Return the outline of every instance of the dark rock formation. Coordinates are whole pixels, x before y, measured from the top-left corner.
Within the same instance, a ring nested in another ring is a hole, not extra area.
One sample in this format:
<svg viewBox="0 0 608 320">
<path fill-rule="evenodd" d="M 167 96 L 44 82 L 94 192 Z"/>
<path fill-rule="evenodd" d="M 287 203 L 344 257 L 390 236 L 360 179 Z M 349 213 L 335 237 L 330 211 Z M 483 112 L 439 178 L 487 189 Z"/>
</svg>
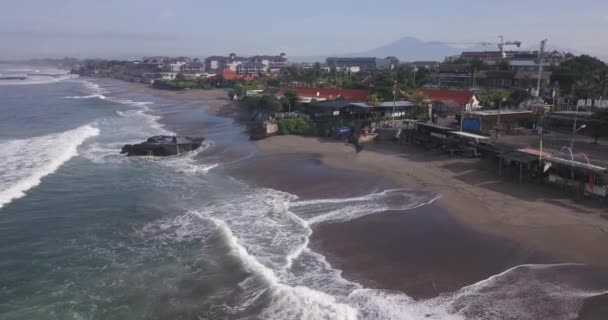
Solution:
<svg viewBox="0 0 608 320">
<path fill-rule="evenodd" d="M 124 145 L 120 153 L 129 156 L 166 156 L 177 155 L 181 153 L 191 151 L 199 148 L 204 140 L 202 137 L 168 136 L 154 136 L 147 139 L 147 141 L 142 143 L 131 145 Z"/>
</svg>

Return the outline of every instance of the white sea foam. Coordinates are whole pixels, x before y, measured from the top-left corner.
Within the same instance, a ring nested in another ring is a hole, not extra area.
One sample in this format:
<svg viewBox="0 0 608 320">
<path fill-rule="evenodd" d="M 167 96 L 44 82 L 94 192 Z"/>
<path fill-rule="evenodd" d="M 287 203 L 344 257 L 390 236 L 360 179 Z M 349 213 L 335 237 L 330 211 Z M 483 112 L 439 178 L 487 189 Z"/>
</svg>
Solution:
<svg viewBox="0 0 608 320">
<path fill-rule="evenodd" d="M 295 201 L 289 206 L 299 215 L 308 218 L 308 223 L 313 224 L 330 221 L 343 222 L 359 218 L 363 216 L 384 211 L 408 210 L 429 204 L 440 198 L 439 194 L 431 197 L 426 193 L 417 193 L 413 191 L 401 189 L 392 189 L 370 194 L 364 196 L 340 199 L 325 199 L 301 201 Z"/>
<path fill-rule="evenodd" d="M 547 318 L 558 319 L 570 319 L 575 317 L 585 298 L 607 293 L 602 290 L 592 290 L 575 282 L 573 276 L 581 266 L 573 264 L 545 265 L 525 265 L 516 267 L 452 293 L 443 294 L 436 298 L 418 301 L 400 292 L 364 288 L 359 284 L 342 278 L 341 271 L 332 267 L 322 255 L 307 248 L 311 231 L 310 224 L 329 220 L 317 221 L 324 211 L 333 212 L 331 221 L 345 221 L 362 215 L 351 215 L 349 211 L 365 211 L 361 208 L 362 202 L 378 202 L 368 207 L 371 214 L 389 210 L 406 210 L 430 203 L 438 197 L 400 189 L 383 191 L 357 197 L 337 199 L 298 200 L 294 195 L 269 189 L 252 189 L 239 185 L 250 194 L 244 196 L 212 202 L 204 208 L 189 212 L 204 221 L 213 221 L 223 235 L 233 254 L 255 276 L 241 284 L 244 291 L 253 290 L 245 301 L 246 306 L 251 305 L 264 294 L 261 290 L 270 294 L 270 301 L 260 317 L 270 319 L 292 318 L 305 319 L 474 319 L 500 319 L 504 318 L 533 319 Z M 343 218 L 337 218 L 336 205 L 344 206 Z M 193 230 L 192 220 L 188 218 L 188 227 L 180 230 Z M 176 233 L 177 240 L 187 238 L 181 233 Z M 254 282 L 260 280 L 266 287 L 260 288 Z M 309 215 L 305 220 L 300 214 Z"/>
<path fill-rule="evenodd" d="M 94 94 L 101 94 L 108 93 L 108 91 L 102 88 L 99 84 L 86 80 L 85 80 L 81 82 L 84 86 Z"/>
<path fill-rule="evenodd" d="M 32 85 L 49 84 L 58 83 L 69 79 L 73 79 L 78 77 L 77 75 L 65 74 L 66 75 L 53 76 L 55 77 L 47 76 L 30 76 L 24 80 L 4 80 L 0 81 L 0 86 L 4 85 L 8 86 L 21 85 Z"/>
<path fill-rule="evenodd" d="M 63 98 L 65 99 L 98 99 L 103 100 L 107 99 L 107 97 L 101 94 L 91 94 L 93 95 L 79 96 L 67 96 Z"/>
<path fill-rule="evenodd" d="M 316 291 L 304 286 L 298 286 L 294 287 L 281 283 L 273 271 L 260 262 L 254 257 L 248 253 L 247 249 L 240 244 L 238 238 L 234 236 L 230 228 L 224 221 L 213 218 L 211 218 L 230 247 L 233 254 L 243 263 L 244 267 L 266 282 L 271 292 L 271 302 L 269 307 L 265 309 L 261 317 L 265 319 L 357 319 L 357 314 L 356 310 L 346 304 L 337 302 L 335 297 L 322 292 Z"/>
<path fill-rule="evenodd" d="M 40 184 L 42 178 L 54 172 L 64 163 L 78 154 L 77 149 L 85 140 L 99 134 L 99 130 L 91 125 L 86 125 L 69 131 L 21 140 L 10 140 L 0 142 L 0 157 L 3 169 L 0 174 L 0 208 L 15 199 L 23 197 L 26 191 Z"/>
</svg>

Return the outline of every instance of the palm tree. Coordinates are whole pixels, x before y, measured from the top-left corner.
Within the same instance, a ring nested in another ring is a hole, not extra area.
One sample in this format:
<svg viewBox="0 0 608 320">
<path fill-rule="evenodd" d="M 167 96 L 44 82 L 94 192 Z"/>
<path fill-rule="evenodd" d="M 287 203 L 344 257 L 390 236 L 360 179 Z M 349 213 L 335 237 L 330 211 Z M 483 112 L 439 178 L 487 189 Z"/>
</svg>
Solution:
<svg viewBox="0 0 608 320">
<path fill-rule="evenodd" d="M 592 74 L 593 90 L 595 97 L 608 97 L 608 66 L 597 71 Z"/>
</svg>

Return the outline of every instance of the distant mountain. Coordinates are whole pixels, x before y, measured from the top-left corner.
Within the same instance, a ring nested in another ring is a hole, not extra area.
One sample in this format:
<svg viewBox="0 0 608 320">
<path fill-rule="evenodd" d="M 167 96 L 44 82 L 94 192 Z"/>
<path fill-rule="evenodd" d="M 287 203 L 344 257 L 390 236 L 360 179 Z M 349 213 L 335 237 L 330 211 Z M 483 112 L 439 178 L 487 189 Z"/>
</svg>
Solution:
<svg viewBox="0 0 608 320">
<path fill-rule="evenodd" d="M 431 41 L 427 42 L 411 37 L 405 37 L 398 40 L 371 50 L 362 52 L 355 55 L 362 56 L 370 56 L 381 57 L 394 56 L 398 58 L 402 61 L 411 61 L 424 60 L 443 61 L 445 57 L 451 56 L 459 54 L 462 50 L 437 41 Z"/>
<path fill-rule="evenodd" d="M 480 45 L 458 48 L 442 42 L 436 41 L 425 41 L 412 37 L 404 37 L 398 40 L 376 48 L 371 50 L 355 53 L 323 55 L 306 57 L 290 57 L 290 61 L 297 62 L 324 62 L 326 57 L 330 56 L 345 57 L 377 57 L 381 58 L 389 56 L 394 56 L 405 62 L 418 61 L 443 61 L 445 57 L 458 55 L 463 51 L 494 51 L 499 49 L 493 45 L 484 46 Z M 561 47 L 550 42 L 546 51 L 551 51 L 556 50 L 562 52 L 569 52 L 576 55 L 584 53 L 575 49 Z M 528 43 L 519 50 L 539 50 L 539 45 Z M 517 49 L 514 47 L 506 47 L 505 50 L 512 50 Z M 608 61 L 608 57 L 604 56 L 598 58 Z"/>
<path fill-rule="evenodd" d="M 430 60 L 443 61 L 445 57 L 459 54 L 462 50 L 437 41 L 431 41 L 427 42 L 411 37 L 405 37 L 398 40 L 371 50 L 355 53 L 330 54 L 321 56 L 297 57 L 289 57 L 292 62 L 324 62 L 326 57 L 332 56 L 343 57 L 356 57 L 360 56 L 373 57 L 381 57 L 394 56 L 398 58 L 402 61 Z"/>
</svg>

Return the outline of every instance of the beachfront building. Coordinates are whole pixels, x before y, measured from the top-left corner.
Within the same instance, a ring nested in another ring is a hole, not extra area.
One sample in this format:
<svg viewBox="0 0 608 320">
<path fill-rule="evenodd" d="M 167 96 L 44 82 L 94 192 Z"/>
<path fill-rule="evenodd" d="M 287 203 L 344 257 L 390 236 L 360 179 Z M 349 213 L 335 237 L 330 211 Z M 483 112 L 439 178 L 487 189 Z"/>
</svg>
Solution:
<svg viewBox="0 0 608 320">
<path fill-rule="evenodd" d="M 299 95 L 301 103 L 309 103 L 314 100 L 314 101 L 335 100 L 340 99 L 358 102 L 366 102 L 369 94 L 369 90 L 357 89 L 347 89 L 329 88 L 307 87 L 284 87 L 277 93 L 277 97 L 283 97 L 287 91 L 294 91 Z"/>
<path fill-rule="evenodd" d="M 441 113 L 450 114 L 455 114 L 463 111 L 470 111 L 478 109 L 480 106 L 480 102 L 474 92 L 469 90 L 456 90 L 436 88 L 421 88 L 417 91 L 426 97 L 428 102 L 432 104 L 433 110 Z"/>
<path fill-rule="evenodd" d="M 472 111 L 464 113 L 463 129 L 470 132 L 475 132 L 489 134 L 497 129 L 500 131 L 510 133 L 519 133 L 527 128 L 531 128 L 535 120 L 535 116 L 533 112 L 528 110 L 481 110 L 479 111 Z"/>
</svg>

